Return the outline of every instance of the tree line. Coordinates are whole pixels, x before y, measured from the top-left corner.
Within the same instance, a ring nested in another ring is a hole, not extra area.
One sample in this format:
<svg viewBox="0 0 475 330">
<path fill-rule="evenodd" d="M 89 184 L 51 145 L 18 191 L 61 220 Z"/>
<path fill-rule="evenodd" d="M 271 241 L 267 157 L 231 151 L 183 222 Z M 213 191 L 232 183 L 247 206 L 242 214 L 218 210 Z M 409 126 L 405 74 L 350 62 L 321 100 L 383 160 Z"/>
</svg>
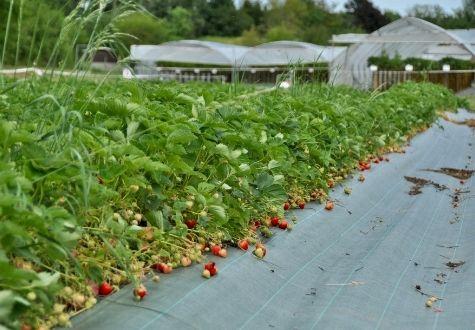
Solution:
<svg viewBox="0 0 475 330">
<path fill-rule="evenodd" d="M 136 2 L 143 10 L 125 17 L 116 24 L 116 30 L 125 33 L 122 40 L 127 48 L 130 44 L 157 44 L 171 40 L 188 39 L 203 39 L 247 45 L 253 45 L 276 40 L 296 40 L 327 45 L 333 34 L 348 33 L 366 33 L 371 32 L 401 17 L 397 12 L 383 11 L 374 6 L 370 0 L 347 0 L 343 11 L 337 11 L 330 5 L 328 0 L 268 0 L 264 3 L 257 0 L 137 0 Z M 39 64 L 47 60 L 48 54 L 54 46 L 61 28 L 61 20 L 79 4 L 95 0 L 34 0 L 0 0 L 0 17 L 4 18 L 0 24 L 0 51 L 6 48 L 4 63 L 18 63 Z M 412 8 L 409 13 L 446 28 L 466 28 L 475 27 L 475 0 L 464 0 L 463 6 L 451 13 L 445 12 L 439 5 L 419 5 Z M 110 0 L 107 10 L 111 11 L 124 0 Z M 87 42 L 88 34 L 85 30 L 76 43 Z"/>
</svg>

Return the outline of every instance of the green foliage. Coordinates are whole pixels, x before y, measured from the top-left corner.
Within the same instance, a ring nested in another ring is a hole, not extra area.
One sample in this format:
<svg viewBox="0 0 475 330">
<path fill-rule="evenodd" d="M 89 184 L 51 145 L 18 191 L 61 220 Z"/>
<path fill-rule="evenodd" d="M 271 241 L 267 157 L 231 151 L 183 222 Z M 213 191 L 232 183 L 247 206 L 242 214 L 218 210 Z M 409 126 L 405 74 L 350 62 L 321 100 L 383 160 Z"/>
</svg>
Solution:
<svg viewBox="0 0 475 330">
<path fill-rule="evenodd" d="M 447 29 L 469 29 L 475 27 L 475 0 L 464 0 L 461 8 L 455 9 L 453 13 L 448 13 L 439 5 L 416 5 L 411 8 L 408 15 L 421 18 L 435 24 Z"/>
<path fill-rule="evenodd" d="M 13 1 L 9 0 L 0 2 L 0 16 L 2 19 L 0 25 L 0 51 L 5 47 L 5 57 L 3 62 L 10 65 L 36 65 L 40 66 L 46 64 L 50 55 L 50 50 L 54 48 L 60 30 L 59 27 L 64 19 L 64 13 L 58 8 L 54 8 L 45 1 L 29 1 L 25 0 Z M 11 20 L 7 35 L 7 19 L 11 2 L 13 3 Z"/>
<path fill-rule="evenodd" d="M 295 40 L 297 35 L 297 33 L 295 30 L 288 26 L 282 25 L 278 26 L 274 26 L 267 31 L 265 39 L 269 42 L 275 41 L 286 40 Z"/>
<path fill-rule="evenodd" d="M 122 37 L 123 41 L 127 48 L 130 48 L 130 44 L 159 44 L 164 42 L 170 40 L 175 31 L 172 31 L 167 21 L 163 19 L 157 19 L 150 15 L 143 13 L 135 13 L 120 20 L 116 26 L 119 31 L 129 35 Z"/>
<path fill-rule="evenodd" d="M 363 27 L 366 32 L 370 33 L 377 30 L 382 27 L 390 23 L 389 17 L 384 15 L 380 10 L 375 7 L 371 1 L 367 0 L 349 0 L 345 5 L 345 7 L 352 15 L 356 24 Z"/>
<path fill-rule="evenodd" d="M 170 24 L 172 35 L 173 33 L 174 38 L 181 38 L 188 39 L 192 37 L 194 33 L 194 27 L 192 23 L 192 13 L 188 10 L 182 7 L 176 7 L 170 11 L 168 22 Z"/>
<path fill-rule="evenodd" d="M 114 49 L 121 59 L 128 55 L 126 50 L 132 44 L 156 44 L 171 40 L 186 39 L 206 39 L 251 46 L 270 41 L 289 39 L 326 45 L 333 35 L 342 33 L 372 31 L 385 23 L 399 19 L 398 13 L 388 11 L 380 12 L 364 0 L 349 0 L 346 12 L 335 12 L 328 1 L 316 1 L 302 0 L 268 1 L 264 7 L 262 2 L 254 0 L 235 1 L 231 0 L 163 0 L 159 1 L 151 0 L 132 1 L 126 0 L 104 0 L 104 5 L 98 18 L 91 10 L 75 11 L 79 0 L 0 0 L 0 17 L 4 18 L 0 24 L 0 52 L 6 39 L 4 66 L 66 66 L 70 68 L 74 66 L 77 54 L 77 45 L 88 44 L 88 50 L 92 53 L 99 45 L 91 45 L 89 37 L 98 38 L 97 32 L 112 24 L 116 30 L 106 29 L 111 33 L 124 33 L 118 40 L 123 43 L 123 49 Z M 446 28 L 468 28 L 475 25 L 474 4 L 473 0 L 465 0 L 463 7 L 455 10 L 453 14 L 446 13 L 440 7 L 426 6 L 415 6 L 411 13 Z M 126 2 L 141 5 L 150 12 L 141 11 L 132 15 L 121 15 L 119 22 L 111 22 L 118 11 Z M 114 43 L 104 33 L 102 45 L 110 47 Z M 14 4 L 7 37 L 6 36 L 10 4 Z M 81 15 L 85 18 L 82 23 L 66 20 L 72 14 L 76 21 Z M 61 34 L 62 27 L 71 23 L 67 34 Z M 117 35 L 112 40 L 117 41 Z M 58 45 L 58 38 L 62 39 Z"/>
<path fill-rule="evenodd" d="M 438 61 L 429 60 L 420 58 L 410 57 L 403 59 L 398 53 L 392 58 L 385 53 L 380 56 L 373 56 L 368 59 L 368 65 L 377 65 L 379 70 L 390 70 L 403 71 L 406 64 L 412 64 L 415 71 L 436 70 L 442 70 L 442 66 L 445 64 L 449 64 L 452 70 L 466 70 L 475 69 L 475 65 L 472 61 L 446 57 Z"/>
</svg>

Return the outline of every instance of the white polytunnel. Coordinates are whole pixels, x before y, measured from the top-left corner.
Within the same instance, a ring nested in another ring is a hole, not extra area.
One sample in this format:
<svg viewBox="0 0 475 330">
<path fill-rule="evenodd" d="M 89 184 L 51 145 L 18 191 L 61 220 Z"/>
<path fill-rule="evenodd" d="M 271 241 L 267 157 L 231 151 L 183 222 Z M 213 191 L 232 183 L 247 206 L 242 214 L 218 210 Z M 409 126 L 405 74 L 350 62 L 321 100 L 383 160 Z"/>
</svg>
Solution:
<svg viewBox="0 0 475 330">
<path fill-rule="evenodd" d="M 134 45 L 131 49 L 131 60 L 149 63 L 163 62 L 184 63 L 208 65 L 233 66 L 237 64 L 244 53 L 249 49 L 248 47 L 232 45 L 214 42 L 193 40 L 181 40 L 179 41 L 173 41 L 154 46 L 152 45 Z"/>
<path fill-rule="evenodd" d="M 211 66 L 215 65 L 237 67 L 279 66 L 283 66 L 300 63 L 305 64 L 317 62 L 329 62 L 344 51 L 345 47 L 337 47 L 321 46 L 308 43 L 291 41 L 282 41 L 267 43 L 254 47 L 248 47 L 232 45 L 214 42 L 190 40 L 183 40 L 169 42 L 158 45 L 132 45 L 130 59 L 141 64 L 152 66 L 158 62 L 164 62 L 207 65 Z"/>
<path fill-rule="evenodd" d="M 316 45 L 304 42 L 288 41 L 277 41 L 260 45 L 249 49 L 244 55 L 241 60 L 241 65 L 246 66 L 283 66 L 291 64 L 305 64 L 319 62 L 330 62 L 337 56 L 344 51 L 345 47 L 333 47 Z"/>
<path fill-rule="evenodd" d="M 432 59 L 440 59 L 447 56 L 465 59 L 475 59 L 475 48 L 469 39 L 473 39 L 473 30 L 454 31 L 446 30 L 438 26 L 418 18 L 410 17 L 404 17 L 381 28 L 348 47 L 346 51 L 337 56 L 330 64 L 330 80 L 337 84 L 344 84 L 365 89 L 371 87 L 372 73 L 368 66 L 368 58 L 374 56 L 379 56 L 384 52 L 391 57 L 398 55 L 402 58 L 413 57 Z"/>
</svg>

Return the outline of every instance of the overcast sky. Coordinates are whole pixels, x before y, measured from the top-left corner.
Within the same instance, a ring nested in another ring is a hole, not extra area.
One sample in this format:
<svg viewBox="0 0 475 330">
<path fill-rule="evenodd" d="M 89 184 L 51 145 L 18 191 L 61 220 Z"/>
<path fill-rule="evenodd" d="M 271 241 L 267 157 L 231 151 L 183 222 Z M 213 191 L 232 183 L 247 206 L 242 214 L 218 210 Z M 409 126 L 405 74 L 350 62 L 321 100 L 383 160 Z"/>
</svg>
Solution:
<svg viewBox="0 0 475 330">
<path fill-rule="evenodd" d="M 454 8 L 461 7 L 463 0 L 372 0 L 373 4 L 374 4 L 381 9 L 389 9 L 397 11 L 402 14 L 406 14 L 407 10 L 408 9 L 417 4 L 430 4 L 432 5 L 437 4 L 443 7 L 446 11 L 451 12 Z M 329 3 L 334 3 L 338 5 L 336 9 L 343 9 L 343 6 L 346 0 L 325 0 Z"/>
</svg>

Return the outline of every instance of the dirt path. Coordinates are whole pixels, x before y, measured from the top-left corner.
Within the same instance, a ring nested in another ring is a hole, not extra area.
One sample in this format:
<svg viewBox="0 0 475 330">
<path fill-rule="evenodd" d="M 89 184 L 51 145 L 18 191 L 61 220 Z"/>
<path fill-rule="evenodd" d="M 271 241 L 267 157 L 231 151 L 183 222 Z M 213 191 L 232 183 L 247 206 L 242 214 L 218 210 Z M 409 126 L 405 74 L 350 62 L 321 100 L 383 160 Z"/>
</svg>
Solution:
<svg viewBox="0 0 475 330">
<path fill-rule="evenodd" d="M 268 251 L 265 262 L 257 260 L 249 253 L 233 250 L 225 260 L 219 260 L 220 273 L 215 279 L 203 280 L 200 276 L 201 265 L 194 269 L 178 270 L 171 276 L 163 275 L 160 284 L 148 283 L 151 298 L 135 304 L 130 290 L 125 289 L 103 301 L 96 308 L 73 319 L 74 329 L 314 329 L 363 329 L 370 328 L 393 329 L 469 329 L 475 324 L 475 217 L 475 177 L 462 181 L 439 170 L 444 168 L 459 169 L 475 169 L 475 132 L 467 126 L 441 121 L 442 128 L 435 126 L 414 139 L 405 154 L 389 155 L 390 162 L 374 166 L 362 184 L 356 177 L 345 184 L 353 189 L 348 197 L 339 186 L 332 195 L 344 206 L 327 213 L 318 203 L 294 214 L 300 219 L 292 232 L 280 232 L 267 243 Z M 426 180 L 431 183 L 420 187 L 420 194 L 409 194 L 414 183 L 405 180 L 404 176 Z M 424 306 L 429 296 L 437 297 L 431 308 Z M 471 115 L 464 113 L 455 116 L 458 121 L 466 120 Z M 438 189 L 434 183 L 448 189 Z"/>
</svg>

